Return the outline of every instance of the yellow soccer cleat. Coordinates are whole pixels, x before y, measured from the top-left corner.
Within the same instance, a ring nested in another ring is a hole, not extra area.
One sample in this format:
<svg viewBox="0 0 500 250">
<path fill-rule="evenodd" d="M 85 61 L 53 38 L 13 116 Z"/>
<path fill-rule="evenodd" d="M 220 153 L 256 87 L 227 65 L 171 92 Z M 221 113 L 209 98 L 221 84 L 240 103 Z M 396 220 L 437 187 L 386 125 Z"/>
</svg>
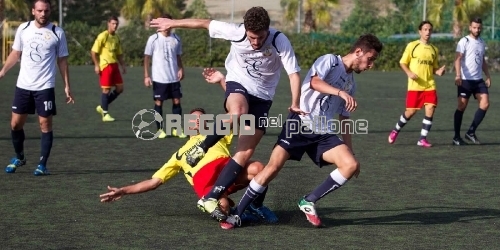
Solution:
<svg viewBox="0 0 500 250">
<path fill-rule="evenodd" d="M 172 136 L 182 138 L 186 138 L 187 136 L 183 133 L 182 129 L 180 134 L 178 134 L 176 129 L 173 129 L 172 132 Z"/>
<path fill-rule="evenodd" d="M 105 114 L 102 119 L 103 122 L 112 122 L 116 120 L 108 114 Z"/>
<path fill-rule="evenodd" d="M 96 108 L 96 111 L 102 116 L 104 116 L 104 112 L 101 106 L 99 104 Z"/>
<path fill-rule="evenodd" d="M 158 137 L 158 138 L 163 139 L 167 137 L 167 135 L 164 131 L 163 129 L 161 129 L 157 131 L 160 131 L 160 133 Z"/>
</svg>

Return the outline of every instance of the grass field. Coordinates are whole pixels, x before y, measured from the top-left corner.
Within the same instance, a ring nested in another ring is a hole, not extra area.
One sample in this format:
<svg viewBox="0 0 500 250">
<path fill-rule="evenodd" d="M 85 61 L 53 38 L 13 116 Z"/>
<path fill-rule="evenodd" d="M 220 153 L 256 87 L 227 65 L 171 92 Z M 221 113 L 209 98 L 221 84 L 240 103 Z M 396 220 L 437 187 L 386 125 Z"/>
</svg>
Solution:
<svg viewBox="0 0 500 250">
<path fill-rule="evenodd" d="M 499 89 L 496 81 L 500 76 L 494 74 L 490 110 L 477 132 L 484 145 L 456 147 L 451 145 L 456 92 L 451 74 L 438 78 L 439 105 L 428 140 L 436 146 L 429 149 L 416 147 L 423 116 L 420 112 L 405 128 L 394 145 L 387 144 L 387 137 L 404 108 L 406 81 L 403 73 L 367 72 L 358 76 L 358 109 L 352 117 L 368 119 L 370 134 L 354 136 L 354 148 L 361 163 L 361 176 L 318 202 L 318 209 L 326 228 L 313 229 L 295 203 L 324 179 L 333 168 L 318 169 L 306 156 L 301 162 L 288 162 L 280 174 L 270 185 L 266 203 L 281 218 L 278 225 L 255 224 L 229 231 L 220 229 L 217 223 L 196 208 L 197 198 L 182 174 L 152 192 L 126 197 L 112 204 L 99 203 L 99 194 L 105 192 L 107 185 L 121 186 L 147 179 L 184 143 L 185 139 L 172 138 L 144 141 L 136 139 L 131 129 L 132 116 L 139 110 L 153 107 L 151 90 L 143 86 L 142 68 L 131 68 L 124 78 L 126 82 L 125 91 L 110 107 L 110 113 L 118 120 L 113 123 L 102 123 L 95 109 L 100 100 L 99 88 L 91 67 L 72 67 L 71 71 L 72 87 L 76 104 L 65 105 L 62 85 L 58 81 L 57 104 L 58 114 L 55 118 L 55 140 L 48 166 L 52 176 L 35 177 L 32 173 L 38 163 L 40 135 L 36 117 L 31 117 L 25 127 L 25 151 L 29 163 L 13 174 L 0 173 L 0 243 L 3 249 L 263 249 L 494 249 L 500 237 L 499 164 L 500 160 Z M 206 84 L 201 77 L 201 69 L 188 69 L 183 84 L 183 111 L 188 112 L 191 108 L 201 106 L 213 113 L 222 113 L 223 93 L 219 87 Z M 14 154 L 9 131 L 10 111 L 18 69 L 14 67 L 0 83 L 1 113 L 0 158 L 5 166 Z M 287 78 L 283 76 L 270 115 L 286 114 L 290 98 Z M 272 128 L 257 148 L 254 158 L 266 162 L 280 129 Z M 472 102 L 464 117 L 463 131 L 469 126 L 478 104 Z M 172 106 L 169 102 L 163 108 L 168 113 Z M 240 191 L 234 197 L 237 202 L 242 195 Z"/>
</svg>

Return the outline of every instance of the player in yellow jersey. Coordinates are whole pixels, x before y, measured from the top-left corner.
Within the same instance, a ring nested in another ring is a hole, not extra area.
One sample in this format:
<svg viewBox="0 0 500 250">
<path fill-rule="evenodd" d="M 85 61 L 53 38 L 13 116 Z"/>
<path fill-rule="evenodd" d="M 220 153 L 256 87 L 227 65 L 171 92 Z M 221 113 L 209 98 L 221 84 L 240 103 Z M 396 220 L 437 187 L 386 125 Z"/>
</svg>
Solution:
<svg viewBox="0 0 500 250">
<path fill-rule="evenodd" d="M 101 202 L 108 202 L 115 201 L 128 194 L 136 194 L 150 191 L 155 189 L 169 180 L 180 172 L 183 172 L 187 180 L 193 187 L 196 194 L 201 198 L 210 191 L 221 171 L 230 159 L 229 147 L 231 143 L 233 135 L 231 134 L 226 136 L 207 152 L 206 156 L 196 165 L 192 167 L 186 163 L 185 158 L 186 151 L 202 142 L 205 137 L 204 135 L 191 136 L 184 146 L 171 156 L 170 160 L 166 163 L 153 175 L 151 179 L 143 181 L 133 185 L 117 188 L 108 186 L 108 193 L 100 195 Z M 247 187 L 250 181 L 256 175 L 264 168 L 263 164 L 257 161 L 250 160 L 233 185 L 227 189 L 224 195 L 219 201 L 221 210 L 227 215 L 234 204 L 228 197 L 230 194 Z M 198 116 L 197 121 L 189 121 L 198 124 L 189 130 L 199 131 L 199 116 L 206 113 L 202 108 L 196 108 L 189 113 Z M 248 212 L 241 220 L 254 221 L 259 219 Z M 219 224 L 224 229 L 229 229 L 234 226 L 224 221 Z M 263 208 L 263 200 L 255 199 L 254 204 Z"/>
<path fill-rule="evenodd" d="M 123 80 L 119 70 L 119 65 L 121 65 L 123 74 L 126 73 L 125 63 L 123 59 L 123 52 L 119 37 L 116 33 L 119 23 L 117 16 L 113 16 L 108 19 L 107 23 L 108 27 L 107 30 L 100 33 L 95 40 L 91 50 L 91 54 L 95 67 L 95 72 L 99 77 L 100 85 L 102 90 L 101 101 L 101 105 L 97 106 L 96 111 L 102 115 L 102 120 L 105 122 L 111 122 L 115 120 L 108 113 L 108 107 L 123 91 Z M 115 89 L 111 91 L 114 86 Z"/>
<path fill-rule="evenodd" d="M 428 21 L 422 21 L 419 26 L 420 39 L 409 43 L 406 48 L 400 60 L 400 65 L 403 70 L 408 76 L 408 90 L 406 100 L 406 110 L 401 116 L 395 127 L 390 134 L 388 140 L 390 144 L 394 143 L 401 129 L 415 114 L 420 108 L 425 107 L 425 116 L 423 120 L 423 126 L 421 132 L 420 138 L 417 143 L 418 146 L 427 147 L 433 146 L 428 142 L 427 137 L 428 133 L 431 129 L 434 112 L 438 102 L 436 90 L 436 83 L 434 79 L 434 74 L 441 76 L 445 73 L 445 66 L 439 67 L 438 61 L 439 53 L 438 49 L 433 45 L 429 43 L 433 27 L 432 23 Z"/>
</svg>

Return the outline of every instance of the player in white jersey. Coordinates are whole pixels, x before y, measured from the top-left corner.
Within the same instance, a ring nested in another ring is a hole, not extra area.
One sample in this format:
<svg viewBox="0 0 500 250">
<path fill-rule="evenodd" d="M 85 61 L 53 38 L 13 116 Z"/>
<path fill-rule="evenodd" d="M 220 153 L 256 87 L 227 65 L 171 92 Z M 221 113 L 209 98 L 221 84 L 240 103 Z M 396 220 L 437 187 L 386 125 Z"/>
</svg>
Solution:
<svg viewBox="0 0 500 250">
<path fill-rule="evenodd" d="M 471 20 L 469 28 L 470 34 L 464 37 L 458 42 L 456 50 L 455 67 L 456 72 L 455 83 L 457 86 L 458 106 L 454 116 L 454 126 L 455 134 L 453 140 L 453 145 L 462 145 L 466 144 L 461 138 L 460 133 L 463 115 L 471 95 L 478 100 L 479 105 L 471 125 L 465 134 L 465 138 L 475 144 L 480 144 L 475 132 L 485 116 L 489 106 L 489 96 L 488 89 L 491 84 L 491 80 L 485 56 L 485 42 L 480 37 L 482 26 L 482 21 L 479 17 Z M 486 76 L 486 80 L 483 80 L 483 70 Z"/>
<path fill-rule="evenodd" d="M 182 109 L 180 101 L 182 97 L 181 85 L 180 81 L 184 78 L 184 71 L 181 57 L 182 53 L 182 47 L 180 37 L 169 30 L 154 33 L 150 36 L 145 47 L 144 58 L 144 83 L 146 87 L 153 86 L 153 98 L 155 103 L 154 110 L 163 116 L 163 111 L 162 107 L 165 100 L 172 99 L 172 114 L 182 115 Z M 165 138 L 167 135 L 161 126 L 161 122 L 156 122 L 157 128 L 160 132 L 158 138 Z M 183 138 L 187 137 L 183 132 L 173 129 L 171 135 Z M 152 63 L 152 73 L 150 77 L 149 70 L 150 63 Z M 161 16 L 167 18 L 173 18 L 168 14 Z"/>
<path fill-rule="evenodd" d="M 20 60 L 20 70 L 18 78 L 12 107 L 11 130 L 12 141 L 16 155 L 5 169 L 6 173 L 14 173 L 18 167 L 26 164 L 26 158 L 24 152 L 25 133 L 23 128 L 28 115 L 37 112 L 41 131 L 41 155 L 38 165 L 33 174 L 37 176 L 49 174 L 46 165 L 53 144 L 52 118 L 56 113 L 55 92 L 56 62 L 65 85 L 66 103 L 74 103 L 70 90 L 69 76 L 67 59 L 69 55 L 64 30 L 49 22 L 51 5 L 49 0 L 34 0 L 32 10 L 35 20 L 23 23 L 17 29 L 11 52 L 8 57 L 0 73 L 0 79 Z"/>
<path fill-rule="evenodd" d="M 234 182 L 246 162 L 251 158 L 257 145 L 265 133 L 265 125 L 257 121 L 267 118 L 279 79 L 282 68 L 287 72 L 290 80 L 292 100 L 289 110 L 298 113 L 305 113 L 299 109 L 300 89 L 300 69 L 293 49 L 287 37 L 276 29 L 270 28 L 270 19 L 266 10 L 261 7 L 252 7 L 245 13 L 243 25 L 206 19 L 190 19 L 174 20 L 161 18 L 152 20 L 150 26 L 162 31 L 172 28 L 203 28 L 208 30 L 211 37 L 231 41 L 231 49 L 225 63 L 227 72 L 225 90 L 226 99 L 224 105 L 227 112 L 234 118 L 238 118 L 243 114 L 250 114 L 254 116 L 256 128 L 255 135 L 239 135 L 238 143 L 235 154 L 221 173 L 212 189 L 199 203 L 205 204 L 203 209 L 219 220 L 225 220 L 226 216 L 218 208 L 217 201 L 228 187 Z M 209 148 L 216 144 L 225 135 L 208 135 L 201 145 L 194 147 L 186 152 L 188 164 L 194 166 L 202 158 Z M 247 127 L 251 124 L 247 123 Z"/>
<path fill-rule="evenodd" d="M 304 80 L 301 89 L 300 108 L 309 114 L 301 115 L 291 112 L 287 118 L 266 166 L 250 183 L 237 208 L 231 220 L 235 226 L 239 222 L 233 218 L 241 216 L 246 207 L 266 189 L 271 180 L 275 178 L 288 159 L 300 161 L 305 152 L 314 163 L 321 167 L 326 165 L 335 164 L 338 168 L 330 173 L 326 180 L 307 195 L 300 199 L 298 206 L 305 213 L 307 220 L 315 226 L 320 226 L 321 222 L 315 210 L 315 203 L 329 193 L 341 187 L 350 179 L 359 175 L 360 171 L 360 163 L 354 158 L 350 132 L 342 134 L 342 140 L 337 135 L 338 131 L 329 126 L 329 121 L 337 120 L 344 121 L 350 117 L 350 113 L 356 109 L 357 105 L 352 96 L 356 85 L 353 78 L 353 73 L 360 73 L 373 67 L 375 61 L 384 47 L 376 36 L 369 34 L 360 37 L 347 55 L 343 56 L 329 54 L 319 57 L 314 63 Z M 353 124 L 349 122 L 341 122 L 342 127 L 341 131 L 350 131 L 345 127 Z M 335 118 L 338 113 L 338 120 Z"/>
</svg>

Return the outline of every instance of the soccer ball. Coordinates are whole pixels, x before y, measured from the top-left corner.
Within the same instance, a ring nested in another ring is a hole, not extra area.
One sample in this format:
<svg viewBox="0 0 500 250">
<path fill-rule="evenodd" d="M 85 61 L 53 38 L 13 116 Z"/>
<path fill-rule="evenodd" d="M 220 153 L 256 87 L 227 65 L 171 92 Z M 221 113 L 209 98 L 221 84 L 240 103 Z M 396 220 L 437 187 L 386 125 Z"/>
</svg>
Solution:
<svg viewBox="0 0 500 250">
<path fill-rule="evenodd" d="M 163 127 L 163 118 L 159 113 L 152 109 L 142 109 L 135 114 L 132 121 L 132 129 L 135 135 L 138 139 L 145 140 L 152 140 L 156 139 L 160 135 L 161 131 L 157 130 L 156 122 L 160 122 L 160 127 Z"/>
</svg>

